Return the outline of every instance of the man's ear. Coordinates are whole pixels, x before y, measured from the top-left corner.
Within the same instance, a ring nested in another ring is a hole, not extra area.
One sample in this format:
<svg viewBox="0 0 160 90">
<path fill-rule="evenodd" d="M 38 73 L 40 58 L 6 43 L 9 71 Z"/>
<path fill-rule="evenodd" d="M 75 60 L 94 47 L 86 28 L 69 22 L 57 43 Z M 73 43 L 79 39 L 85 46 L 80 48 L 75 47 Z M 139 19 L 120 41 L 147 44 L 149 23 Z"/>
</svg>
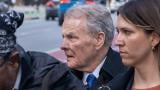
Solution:
<svg viewBox="0 0 160 90">
<path fill-rule="evenodd" d="M 14 68 L 18 68 L 18 67 L 20 63 L 20 59 L 19 54 L 16 50 L 16 52 L 13 52 L 9 58 L 8 64 Z"/>
<path fill-rule="evenodd" d="M 96 49 L 98 49 L 102 47 L 104 45 L 105 41 L 105 33 L 103 32 L 98 32 L 97 36 L 96 37 L 97 42 L 96 45 Z"/>
</svg>

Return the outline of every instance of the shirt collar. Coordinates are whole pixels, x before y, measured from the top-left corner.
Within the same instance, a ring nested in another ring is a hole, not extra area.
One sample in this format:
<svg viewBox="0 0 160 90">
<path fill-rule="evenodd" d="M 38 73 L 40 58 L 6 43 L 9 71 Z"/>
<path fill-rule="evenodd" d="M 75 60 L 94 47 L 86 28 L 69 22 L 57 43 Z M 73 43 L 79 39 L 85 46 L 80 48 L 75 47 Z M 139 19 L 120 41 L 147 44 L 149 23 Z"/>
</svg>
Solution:
<svg viewBox="0 0 160 90">
<path fill-rule="evenodd" d="M 12 90 L 18 90 L 19 88 L 20 83 L 22 74 L 21 66 L 20 66 L 17 76 L 14 86 Z"/>
<path fill-rule="evenodd" d="M 84 72 L 83 81 L 83 82 L 86 86 L 87 83 L 86 80 L 89 74 L 93 73 L 92 74 L 97 78 L 99 77 L 99 73 L 105 61 L 106 57 L 105 57 L 102 62 L 98 65 L 94 71 L 90 73 Z"/>
</svg>

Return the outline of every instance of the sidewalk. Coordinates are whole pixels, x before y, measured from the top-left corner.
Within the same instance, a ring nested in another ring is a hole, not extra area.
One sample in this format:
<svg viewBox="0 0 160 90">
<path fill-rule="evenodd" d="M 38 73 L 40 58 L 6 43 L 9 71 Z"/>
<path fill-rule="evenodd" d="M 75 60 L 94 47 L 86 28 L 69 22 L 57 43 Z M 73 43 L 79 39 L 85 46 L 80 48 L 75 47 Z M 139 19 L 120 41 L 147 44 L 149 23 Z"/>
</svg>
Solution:
<svg viewBox="0 0 160 90">
<path fill-rule="evenodd" d="M 37 10 L 35 6 L 16 6 L 12 7 L 9 9 L 17 11 L 22 12 L 25 14 L 25 19 L 29 20 L 32 19 L 44 19 L 45 15 L 45 7 L 43 6 L 39 6 L 39 10 Z"/>
</svg>

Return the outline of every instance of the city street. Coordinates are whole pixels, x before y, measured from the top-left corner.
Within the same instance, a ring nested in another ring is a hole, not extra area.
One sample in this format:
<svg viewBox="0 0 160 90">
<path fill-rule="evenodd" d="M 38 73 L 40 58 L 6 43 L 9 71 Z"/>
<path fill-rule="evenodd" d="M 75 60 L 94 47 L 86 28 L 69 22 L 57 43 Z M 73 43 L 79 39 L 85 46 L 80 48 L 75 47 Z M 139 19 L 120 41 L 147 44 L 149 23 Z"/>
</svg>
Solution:
<svg viewBox="0 0 160 90">
<path fill-rule="evenodd" d="M 22 26 L 18 29 L 16 33 L 18 41 L 19 44 L 23 46 L 26 50 L 32 50 L 46 52 L 54 49 L 59 48 L 60 44 L 62 39 L 60 33 L 60 27 L 58 25 L 57 21 L 46 21 L 43 19 L 39 19 L 37 20 L 25 20 Z"/>
</svg>

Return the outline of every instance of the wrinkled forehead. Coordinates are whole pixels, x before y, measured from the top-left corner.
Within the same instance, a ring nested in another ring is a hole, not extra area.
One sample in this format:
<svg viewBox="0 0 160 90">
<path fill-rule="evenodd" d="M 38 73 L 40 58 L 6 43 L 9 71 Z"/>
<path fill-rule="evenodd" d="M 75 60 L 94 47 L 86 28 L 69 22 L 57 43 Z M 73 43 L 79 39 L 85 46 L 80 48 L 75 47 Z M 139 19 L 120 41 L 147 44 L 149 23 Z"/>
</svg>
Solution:
<svg viewBox="0 0 160 90">
<path fill-rule="evenodd" d="M 68 19 L 66 18 L 63 24 L 62 29 L 62 33 L 67 33 L 65 34 L 72 32 L 80 32 L 78 33 L 82 32 L 85 32 L 87 29 L 86 24 L 87 26 L 87 23 L 85 19 L 69 18 Z"/>
<path fill-rule="evenodd" d="M 66 18 L 64 21 L 62 28 L 64 29 L 65 28 L 75 29 L 80 27 L 78 26 L 81 26 L 82 22 L 83 23 L 81 19 L 70 18 Z"/>
</svg>

